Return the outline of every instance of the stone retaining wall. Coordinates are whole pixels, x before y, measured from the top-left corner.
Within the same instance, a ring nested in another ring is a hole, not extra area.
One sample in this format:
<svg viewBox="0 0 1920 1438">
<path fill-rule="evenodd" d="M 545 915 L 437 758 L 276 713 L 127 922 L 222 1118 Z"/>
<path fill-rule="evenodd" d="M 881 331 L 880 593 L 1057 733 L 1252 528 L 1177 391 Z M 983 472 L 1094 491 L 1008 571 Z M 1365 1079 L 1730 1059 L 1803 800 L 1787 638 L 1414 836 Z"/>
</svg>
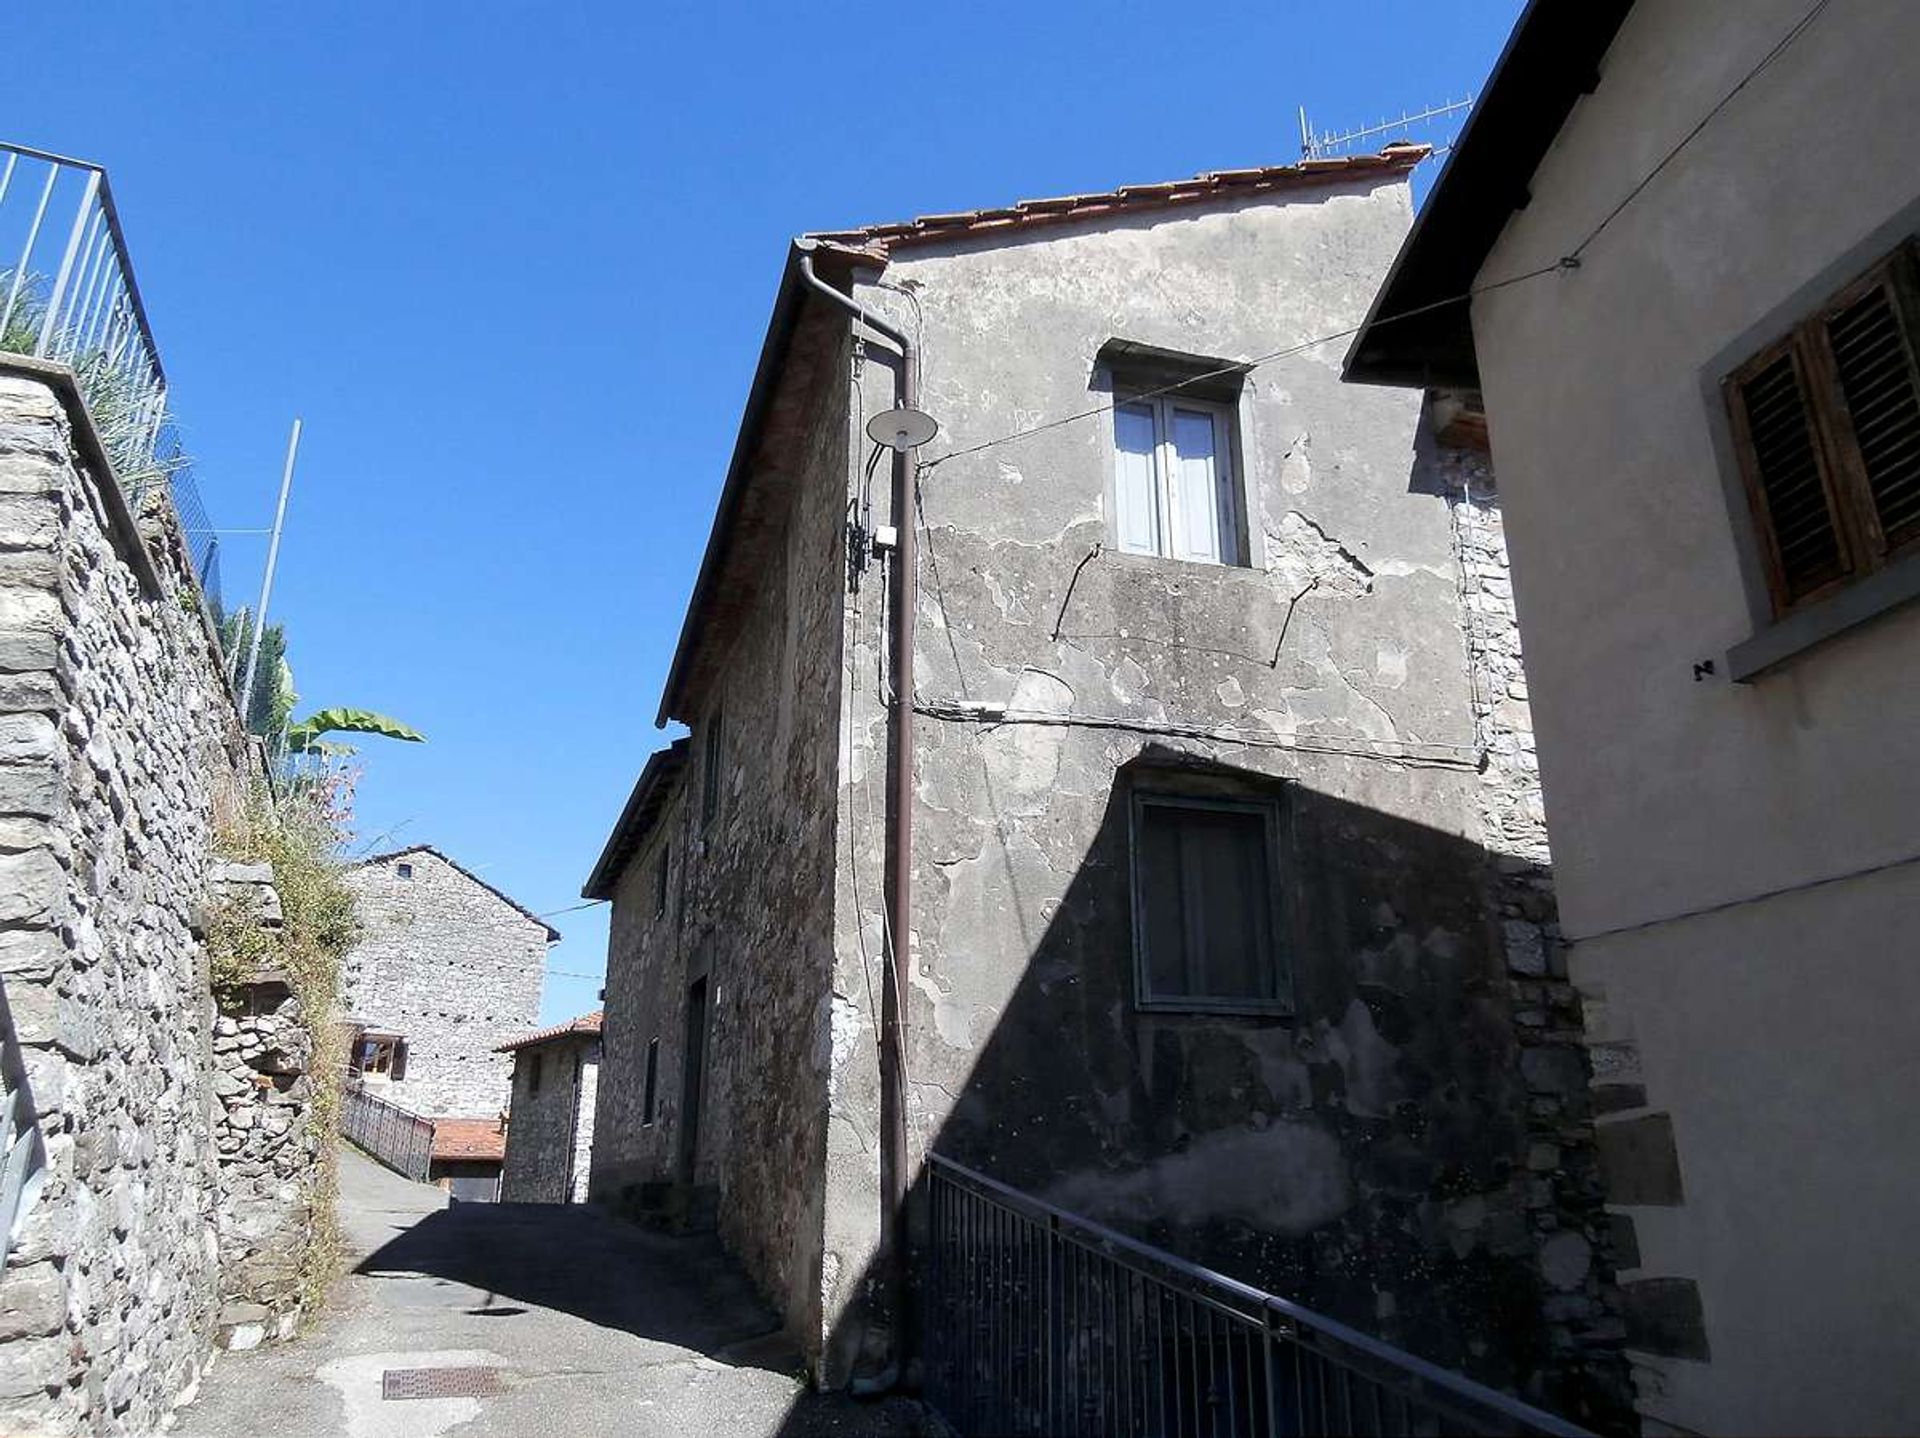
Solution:
<svg viewBox="0 0 1920 1438">
<path fill-rule="evenodd" d="M 131 516 L 65 371 L 12 357 L 0 363 L 0 956 L 0 969 L 49 1151 L 46 1185 L 0 1280 L 0 1431 L 151 1433 L 195 1386 L 213 1345 L 221 1295 L 223 1142 L 235 1137 L 238 1106 L 216 1123 L 217 1046 L 206 951 L 195 930 L 206 912 L 217 820 L 236 812 L 261 771 L 224 683 L 217 644 L 202 611 L 164 490 Z M 244 1165 L 263 1157 L 245 1140 L 230 1150 Z"/>
</svg>

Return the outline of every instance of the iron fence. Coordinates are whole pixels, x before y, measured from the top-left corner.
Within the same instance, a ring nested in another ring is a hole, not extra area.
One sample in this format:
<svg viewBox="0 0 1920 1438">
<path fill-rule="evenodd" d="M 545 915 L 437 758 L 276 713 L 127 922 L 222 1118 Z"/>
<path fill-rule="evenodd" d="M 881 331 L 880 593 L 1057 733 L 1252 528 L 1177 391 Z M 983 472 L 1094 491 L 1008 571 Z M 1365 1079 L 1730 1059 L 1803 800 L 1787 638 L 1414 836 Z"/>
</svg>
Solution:
<svg viewBox="0 0 1920 1438">
<path fill-rule="evenodd" d="M 0 990 L 0 1266 L 18 1240 L 23 1224 L 35 1206 L 46 1179 L 47 1153 L 28 1079 L 23 1055 L 4 990 Z"/>
<path fill-rule="evenodd" d="M 1033 1435 L 1039 1438 L 1273 1438 L 1277 1435 L 1584 1434 L 1585 1430 L 1293 1304 L 1069 1214 L 939 1156 L 928 1157 L 931 1252 L 923 1315 L 927 1399 L 961 1435 Z"/>
<path fill-rule="evenodd" d="M 346 1080 L 340 1111 L 340 1128 L 344 1136 L 373 1158 L 405 1176 L 421 1183 L 429 1180 L 435 1125 L 431 1120 L 412 1113 L 369 1092 L 361 1082 L 351 1077 Z"/>
</svg>

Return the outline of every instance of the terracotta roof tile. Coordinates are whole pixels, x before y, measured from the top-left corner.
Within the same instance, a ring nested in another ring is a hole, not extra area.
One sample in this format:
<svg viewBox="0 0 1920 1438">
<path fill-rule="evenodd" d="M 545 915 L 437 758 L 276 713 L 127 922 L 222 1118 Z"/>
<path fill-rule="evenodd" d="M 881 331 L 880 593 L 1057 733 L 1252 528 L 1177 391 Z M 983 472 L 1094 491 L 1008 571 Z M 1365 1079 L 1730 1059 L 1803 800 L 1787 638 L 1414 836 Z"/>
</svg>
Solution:
<svg viewBox="0 0 1920 1438">
<path fill-rule="evenodd" d="M 598 1035 L 602 1031 L 603 1011 L 597 1010 L 562 1024 L 550 1027 L 510 1041 L 497 1047 L 496 1052 L 510 1052 L 526 1047 L 575 1034 Z"/>
<path fill-rule="evenodd" d="M 1285 189 L 1309 187 L 1347 176 L 1405 173 L 1429 155 L 1429 146 L 1402 143 L 1390 145 L 1377 153 L 1302 160 L 1288 165 L 1211 171 L 1190 179 L 1122 186 L 1110 191 L 1023 200 L 1013 206 L 927 215 L 908 221 L 877 224 L 848 230 L 819 232 L 807 237 L 813 241 L 862 249 L 882 260 L 894 249 L 972 234 L 999 234 L 1009 229 L 1038 226 L 1126 211 L 1167 207 L 1219 198 L 1235 198 Z"/>
<path fill-rule="evenodd" d="M 442 1118 L 434 1120 L 433 1159 L 471 1161 L 504 1160 L 505 1137 L 497 1118 Z"/>
</svg>

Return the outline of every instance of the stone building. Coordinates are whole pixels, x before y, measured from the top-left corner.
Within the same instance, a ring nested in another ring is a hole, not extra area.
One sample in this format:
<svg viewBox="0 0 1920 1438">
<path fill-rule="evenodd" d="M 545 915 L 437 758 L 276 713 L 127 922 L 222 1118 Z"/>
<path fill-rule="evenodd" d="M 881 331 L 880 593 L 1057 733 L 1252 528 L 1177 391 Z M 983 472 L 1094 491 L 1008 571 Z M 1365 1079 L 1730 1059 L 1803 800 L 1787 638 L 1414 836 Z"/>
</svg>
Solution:
<svg viewBox="0 0 1920 1438">
<path fill-rule="evenodd" d="M 1472 390 L 1484 402 L 1503 488 L 1572 973 L 1585 1002 L 1603 1163 L 1640 1412 L 1650 1433 L 1888 1433 L 1920 1430 L 1920 1242 L 1913 1219 L 1920 1141 L 1910 1110 L 1920 1075 L 1920 971 L 1910 960 L 1920 906 L 1920 341 L 1920 177 L 1908 143 L 1920 119 L 1920 8 L 1890 0 L 1830 6 L 1771 0 L 1728 6 L 1610 0 L 1528 8 L 1347 363 L 1354 380 Z"/>
<path fill-rule="evenodd" d="M 496 1118 L 508 1104 L 511 1064 L 499 1046 L 537 1024 L 547 948 L 559 939 L 558 931 L 511 898 L 429 845 L 418 845 L 365 859 L 348 875 L 364 933 L 346 960 L 342 995 L 354 1033 L 353 1066 L 361 1082 L 395 1104 L 426 1117 Z"/>
<path fill-rule="evenodd" d="M 26 1129 L 24 1213 L 0 1279 L 0 1432 L 41 1434 L 153 1434 L 195 1389 L 218 1336 L 244 1347 L 290 1323 L 312 1210 L 311 1044 L 296 998 L 269 974 L 216 1007 L 204 939 L 215 905 L 231 900 L 267 927 L 282 922 L 270 868 L 226 864 L 215 850 L 218 825 L 236 818 L 265 772 L 226 686 L 223 661 L 164 484 L 132 497 L 113 469 L 71 369 L 0 354 L 0 988 L 8 1114 Z"/>
<path fill-rule="evenodd" d="M 597 1011 L 517 1039 L 500 1047 L 513 1060 L 512 1085 L 500 1195 L 503 1202 L 577 1203 L 587 1199 L 596 1119 L 596 1103 L 601 1056 L 602 1012 Z"/>
<path fill-rule="evenodd" d="M 710 1189 L 720 1226 L 831 1386 L 901 1358 L 887 1275 L 911 1260 L 889 1196 L 929 1151 L 1379 1334 L 1394 1344 L 1601 1423 L 1618 1414 L 1623 1391 L 1576 1004 L 1562 965 L 1495 494 L 1469 418 L 1397 393 L 1344 388 L 1323 337 L 1355 322 L 1408 228 L 1415 147 L 808 237 L 791 254 L 660 712 L 693 733 L 649 762 L 584 892 L 613 900 L 594 1196 L 639 1208 Z M 905 398 L 943 427 L 889 483 L 866 425 Z M 900 1057 L 882 1040 L 893 997 L 902 999 Z M 910 798 L 892 794 L 909 720 Z M 904 876 L 912 881 L 905 923 L 888 922 Z M 905 612 L 909 645 L 884 637 Z"/>
</svg>

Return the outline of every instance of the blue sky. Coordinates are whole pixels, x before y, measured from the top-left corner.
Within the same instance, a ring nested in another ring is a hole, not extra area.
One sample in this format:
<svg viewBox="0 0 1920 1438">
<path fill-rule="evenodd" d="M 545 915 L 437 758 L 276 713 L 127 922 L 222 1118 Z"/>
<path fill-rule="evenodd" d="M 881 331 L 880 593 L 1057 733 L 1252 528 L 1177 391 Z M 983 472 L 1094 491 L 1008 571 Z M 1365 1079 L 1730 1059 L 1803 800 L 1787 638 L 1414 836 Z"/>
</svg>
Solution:
<svg viewBox="0 0 1920 1438">
<path fill-rule="evenodd" d="M 538 912 L 570 907 L 648 751 L 660 686 L 704 542 L 789 235 L 1294 158 L 1301 104 L 1319 128 L 1349 128 L 1477 89 L 1520 7 L 1519 0 L 1317 0 L 1183 11 L 1131 3 L 664 7 L 616 3 L 145 3 L 93 0 L 85 5 L 12 7 L 3 136 L 107 164 L 210 512 L 233 530 L 267 525 L 290 419 L 306 423 L 276 594 L 304 707 L 351 703 L 395 713 L 431 736 L 427 747 L 367 744 L 358 827 L 383 848 L 432 841 Z M 604 960 L 605 910 L 557 913 L 545 1018 L 592 1009 Z M 265 541 L 235 533 L 222 552 L 229 602 L 252 602 Z"/>
</svg>

